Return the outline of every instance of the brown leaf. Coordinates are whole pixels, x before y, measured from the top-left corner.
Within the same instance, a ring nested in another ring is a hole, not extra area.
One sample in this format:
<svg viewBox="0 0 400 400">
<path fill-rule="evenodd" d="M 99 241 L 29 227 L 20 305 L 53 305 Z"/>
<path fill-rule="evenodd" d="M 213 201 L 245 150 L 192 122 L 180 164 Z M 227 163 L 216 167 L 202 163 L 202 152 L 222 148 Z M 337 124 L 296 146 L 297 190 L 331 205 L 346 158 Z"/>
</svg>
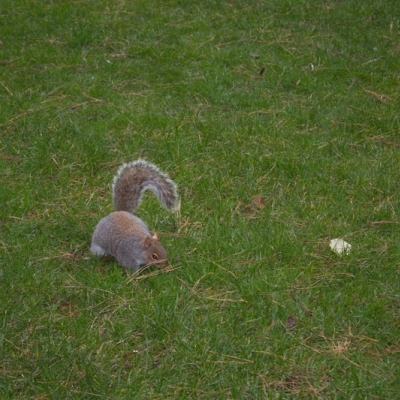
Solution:
<svg viewBox="0 0 400 400">
<path fill-rule="evenodd" d="M 78 314 L 78 311 L 75 306 L 71 301 L 64 301 L 60 303 L 61 313 L 70 317 L 73 317 Z"/>
<path fill-rule="evenodd" d="M 258 195 L 255 195 L 252 200 L 253 204 L 259 208 L 264 208 L 265 206 L 265 200 L 262 196 Z"/>
</svg>

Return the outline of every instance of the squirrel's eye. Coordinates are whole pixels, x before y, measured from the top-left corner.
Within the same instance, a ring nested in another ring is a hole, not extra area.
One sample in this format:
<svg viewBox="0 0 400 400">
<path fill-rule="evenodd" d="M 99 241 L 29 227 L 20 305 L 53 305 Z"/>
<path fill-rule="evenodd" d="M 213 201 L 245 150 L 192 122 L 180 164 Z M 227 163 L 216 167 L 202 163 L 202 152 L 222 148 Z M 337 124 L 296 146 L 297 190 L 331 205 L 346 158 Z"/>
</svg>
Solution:
<svg viewBox="0 0 400 400">
<path fill-rule="evenodd" d="M 152 254 L 152 259 L 154 260 L 158 260 L 158 255 L 155 253 Z"/>
</svg>

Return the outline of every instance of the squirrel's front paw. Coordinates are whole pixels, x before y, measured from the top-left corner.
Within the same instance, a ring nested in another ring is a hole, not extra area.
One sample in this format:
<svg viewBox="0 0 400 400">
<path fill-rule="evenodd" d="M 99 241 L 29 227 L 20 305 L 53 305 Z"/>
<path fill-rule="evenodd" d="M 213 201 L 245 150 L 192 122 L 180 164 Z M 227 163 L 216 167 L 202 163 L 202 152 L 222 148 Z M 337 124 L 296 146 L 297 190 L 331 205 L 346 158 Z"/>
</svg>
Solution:
<svg viewBox="0 0 400 400">
<path fill-rule="evenodd" d="M 91 253 L 96 256 L 104 256 L 108 254 L 103 248 L 98 245 L 94 243 L 92 243 L 90 249 Z"/>
</svg>

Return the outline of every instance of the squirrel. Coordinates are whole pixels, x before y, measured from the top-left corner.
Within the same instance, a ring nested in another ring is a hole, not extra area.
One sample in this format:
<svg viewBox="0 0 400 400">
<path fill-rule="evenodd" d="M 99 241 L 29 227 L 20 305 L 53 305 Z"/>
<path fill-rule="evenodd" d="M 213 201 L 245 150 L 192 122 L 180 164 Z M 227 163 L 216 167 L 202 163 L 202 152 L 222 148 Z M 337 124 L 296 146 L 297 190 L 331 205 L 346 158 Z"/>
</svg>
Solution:
<svg viewBox="0 0 400 400">
<path fill-rule="evenodd" d="M 145 222 L 133 214 L 140 204 L 144 191 L 149 190 L 155 194 L 161 204 L 168 210 L 177 212 L 180 207 L 180 201 L 175 183 L 155 165 L 150 163 L 143 159 L 122 164 L 113 179 L 112 188 L 113 202 L 115 211 L 100 220 L 94 231 L 90 249 L 92 253 L 97 256 L 113 255 L 122 267 L 137 271 L 141 266 L 151 264 L 167 264 L 167 252 L 161 243 L 157 234 L 151 235 Z"/>
</svg>

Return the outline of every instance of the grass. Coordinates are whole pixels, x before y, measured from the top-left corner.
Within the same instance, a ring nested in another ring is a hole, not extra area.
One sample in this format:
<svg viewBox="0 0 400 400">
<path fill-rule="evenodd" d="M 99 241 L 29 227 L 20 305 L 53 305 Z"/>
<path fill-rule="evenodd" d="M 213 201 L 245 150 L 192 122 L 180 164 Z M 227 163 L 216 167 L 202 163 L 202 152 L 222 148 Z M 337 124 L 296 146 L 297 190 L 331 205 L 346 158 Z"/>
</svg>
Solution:
<svg viewBox="0 0 400 400">
<path fill-rule="evenodd" d="M 400 49 L 398 1 L 345 1 L 207 1 L 199 5 L 184 1 L 73 1 L 3 0 L 0 6 L 0 120 L 1 136 L 0 239 L 1 331 L 0 393 L 2 398 L 137 399 L 375 398 L 396 399 L 399 391 L 400 283 L 399 187 L 400 167 L 398 58 Z M 114 261 L 93 258 L 88 249 L 92 231 L 98 220 L 111 211 L 110 182 L 120 164 L 143 156 L 169 173 L 178 184 L 183 198 L 181 216 L 168 215 L 149 195 L 137 214 L 161 234 L 172 264 L 166 271 L 148 270 L 137 276 L 126 275 Z M 340 236 L 353 245 L 348 256 L 339 257 L 329 249 L 329 240 Z"/>
</svg>

